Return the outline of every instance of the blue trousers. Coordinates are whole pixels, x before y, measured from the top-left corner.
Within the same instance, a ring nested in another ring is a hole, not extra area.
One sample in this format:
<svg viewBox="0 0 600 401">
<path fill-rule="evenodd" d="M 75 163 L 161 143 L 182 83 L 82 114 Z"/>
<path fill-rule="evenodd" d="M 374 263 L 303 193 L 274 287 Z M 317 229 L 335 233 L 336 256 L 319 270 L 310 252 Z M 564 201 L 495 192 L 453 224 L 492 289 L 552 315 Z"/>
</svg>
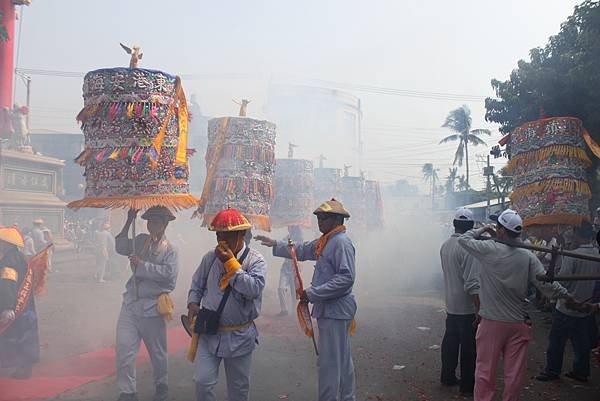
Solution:
<svg viewBox="0 0 600 401">
<path fill-rule="evenodd" d="M 319 379 L 318 388 L 318 401 L 355 401 L 355 375 L 351 351 L 351 343 L 348 331 L 351 320 L 343 320 L 323 318 L 319 318 L 317 321 L 319 332 L 319 338 L 318 375 Z"/>
<path fill-rule="evenodd" d="M 554 310 L 552 325 L 549 337 L 549 343 L 547 351 L 547 359 L 546 372 L 553 375 L 560 375 L 562 369 L 564 353 L 566 342 L 570 339 L 573 347 L 574 355 L 573 367 L 572 370 L 575 374 L 586 377 L 590 376 L 590 356 L 591 346 L 588 326 L 590 321 L 588 317 L 574 317 L 564 314 L 558 310 Z"/>
</svg>

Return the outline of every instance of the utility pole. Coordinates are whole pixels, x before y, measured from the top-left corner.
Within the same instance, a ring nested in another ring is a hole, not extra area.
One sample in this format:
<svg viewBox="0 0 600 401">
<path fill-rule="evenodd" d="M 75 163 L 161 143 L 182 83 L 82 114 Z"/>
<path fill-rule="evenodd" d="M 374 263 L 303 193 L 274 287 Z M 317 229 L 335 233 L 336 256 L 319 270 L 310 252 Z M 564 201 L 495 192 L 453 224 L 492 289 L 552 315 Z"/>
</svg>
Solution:
<svg viewBox="0 0 600 401">
<path fill-rule="evenodd" d="M 490 164 L 490 157 L 491 156 L 487 155 L 487 165 L 484 169 L 484 174 L 486 177 L 486 192 L 487 204 L 485 216 L 486 220 L 489 218 L 490 212 L 490 207 L 491 185 L 491 178 L 489 177 L 493 176 L 493 168 Z"/>
<path fill-rule="evenodd" d="M 435 169 L 432 164 L 432 181 L 431 179 L 432 185 L 431 189 L 432 207 L 432 212 L 435 208 L 435 185 L 436 173 Z"/>
</svg>

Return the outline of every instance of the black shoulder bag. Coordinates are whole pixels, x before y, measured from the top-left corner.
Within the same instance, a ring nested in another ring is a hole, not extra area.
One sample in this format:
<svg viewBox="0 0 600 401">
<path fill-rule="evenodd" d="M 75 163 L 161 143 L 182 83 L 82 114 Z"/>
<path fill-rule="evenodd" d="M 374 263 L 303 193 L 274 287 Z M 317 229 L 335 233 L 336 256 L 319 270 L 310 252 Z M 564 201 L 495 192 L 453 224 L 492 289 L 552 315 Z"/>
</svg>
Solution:
<svg viewBox="0 0 600 401">
<path fill-rule="evenodd" d="M 194 328 L 194 332 L 203 335 L 213 335 L 217 334 L 221 315 L 231 292 L 232 288 L 229 284 L 224 291 L 224 294 L 216 311 L 211 310 L 204 307 L 198 312 Z M 238 260 L 241 265 L 248 254 L 250 249 L 247 246 L 246 249 Z"/>
</svg>

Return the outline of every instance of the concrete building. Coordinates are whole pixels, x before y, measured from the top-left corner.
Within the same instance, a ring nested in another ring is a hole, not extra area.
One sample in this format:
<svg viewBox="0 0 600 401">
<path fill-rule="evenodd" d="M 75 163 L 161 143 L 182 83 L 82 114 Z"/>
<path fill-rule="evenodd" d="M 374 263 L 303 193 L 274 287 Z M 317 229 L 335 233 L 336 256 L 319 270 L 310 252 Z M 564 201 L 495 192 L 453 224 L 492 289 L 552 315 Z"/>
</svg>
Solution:
<svg viewBox="0 0 600 401">
<path fill-rule="evenodd" d="M 349 93 L 334 89 L 302 85 L 271 83 L 268 88 L 268 97 L 265 108 L 267 119 L 277 124 L 277 146 L 276 151 L 277 157 L 287 157 L 288 142 L 298 145 L 297 158 L 304 158 L 316 161 L 322 153 L 326 158 L 324 165 L 328 167 L 341 168 L 345 165 L 352 165 L 353 175 L 359 175 L 359 171 L 362 167 L 362 136 L 361 129 L 362 113 L 360 99 Z"/>
</svg>

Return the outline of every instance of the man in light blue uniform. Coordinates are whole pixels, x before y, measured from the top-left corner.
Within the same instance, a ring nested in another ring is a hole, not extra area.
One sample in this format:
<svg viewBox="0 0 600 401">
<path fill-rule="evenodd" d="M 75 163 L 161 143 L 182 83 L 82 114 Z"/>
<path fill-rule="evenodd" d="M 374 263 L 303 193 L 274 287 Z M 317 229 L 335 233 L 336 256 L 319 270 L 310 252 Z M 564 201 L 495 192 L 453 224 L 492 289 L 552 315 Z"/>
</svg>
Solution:
<svg viewBox="0 0 600 401">
<path fill-rule="evenodd" d="M 196 397 L 196 401 L 216 401 L 214 388 L 217 383 L 220 363 L 224 361 L 229 401 L 247 401 L 249 396 L 251 357 L 257 343 L 258 333 L 254 320 L 261 314 L 262 294 L 266 278 L 266 263 L 263 257 L 255 250 L 248 248 L 244 241 L 244 236 L 251 226 L 245 217 L 236 209 L 227 209 L 217 214 L 209 227 L 210 231 L 216 231 L 218 244 L 214 251 L 210 251 L 204 256 L 200 265 L 193 276 L 188 298 L 188 316 L 190 320 L 201 312 L 200 307 L 214 312 L 218 310 L 224 295 L 224 290 L 230 285 L 231 291 L 225 302 L 219 322 L 218 332 L 214 334 L 200 334 L 195 359 L 196 366 L 194 376 Z M 244 256 L 242 262 L 237 261 Z"/>
<path fill-rule="evenodd" d="M 318 371 L 319 380 L 318 401 L 355 401 L 355 375 L 351 352 L 350 332 L 353 328 L 356 304 L 352 291 L 355 278 L 355 250 L 351 240 L 345 232 L 344 219 L 351 217 L 339 201 L 333 199 L 322 204 L 314 213 L 317 217 L 319 228 L 323 236 L 316 240 L 297 245 L 296 250 L 299 261 L 308 260 L 316 260 L 315 269 L 311 285 L 305 290 L 301 301 L 313 303 L 312 316 L 317 319 L 319 331 L 319 344 Z M 290 258 L 288 245 L 283 241 L 276 241 L 263 236 L 257 236 L 263 245 L 273 247 L 273 255 Z"/>
<path fill-rule="evenodd" d="M 141 217 L 148 221 L 147 227 L 149 234 L 138 234 L 135 239 L 135 254 L 133 254 L 132 240 L 128 238 L 128 231 L 137 215 L 137 210 L 129 210 L 127 221 L 122 230 L 116 237 L 116 252 L 129 257 L 134 274 L 127 282 L 117 326 L 116 352 L 117 368 L 117 385 L 121 393 L 118 401 L 137 401 L 135 362 L 141 340 L 143 340 L 151 360 L 156 390 L 154 401 L 166 401 L 168 396 L 167 378 L 168 380 L 167 340 L 166 325 L 164 313 L 159 307 L 170 292 L 174 290 L 178 273 L 178 254 L 173 245 L 166 239 L 164 232 L 169 222 L 176 218 L 166 207 L 151 207 Z"/>
</svg>

